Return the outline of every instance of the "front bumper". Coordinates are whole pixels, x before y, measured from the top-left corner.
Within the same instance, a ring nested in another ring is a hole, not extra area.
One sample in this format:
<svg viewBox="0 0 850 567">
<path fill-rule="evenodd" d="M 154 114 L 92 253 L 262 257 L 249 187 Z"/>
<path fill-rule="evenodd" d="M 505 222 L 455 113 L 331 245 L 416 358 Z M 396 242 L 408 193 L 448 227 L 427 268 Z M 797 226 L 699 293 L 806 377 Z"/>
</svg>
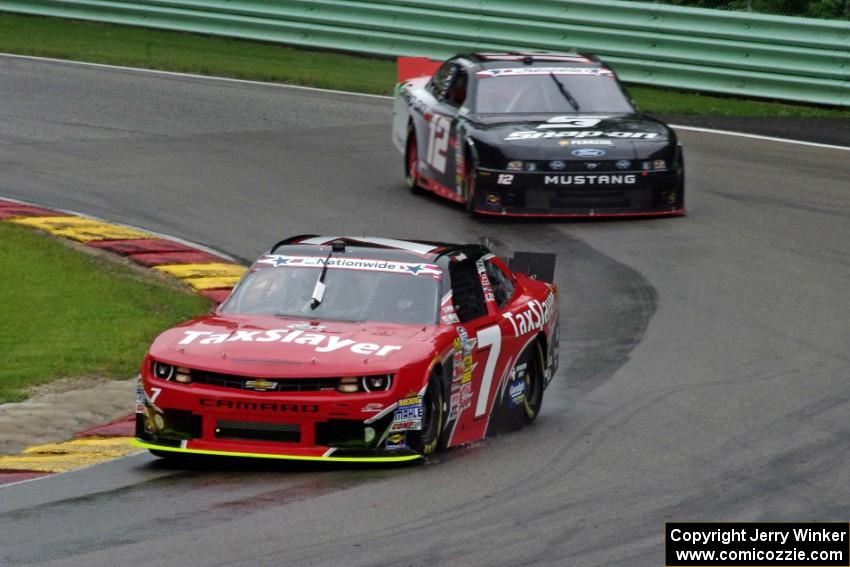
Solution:
<svg viewBox="0 0 850 567">
<path fill-rule="evenodd" d="M 539 172 L 508 171 L 479 168 L 477 172 L 473 207 L 476 213 L 486 215 L 560 217 L 608 217 L 685 215 L 683 169 L 657 171 Z"/>
<path fill-rule="evenodd" d="M 361 394 L 347 396 L 297 395 L 269 392 L 248 392 L 203 385 L 185 385 L 153 379 L 137 390 L 135 446 L 157 451 L 209 455 L 317 461 L 370 462 L 398 462 L 418 459 L 422 456 L 408 447 L 406 442 L 410 430 L 396 430 L 397 400 L 392 401 L 392 394 L 383 392 L 372 396 Z M 380 410 L 364 414 L 360 408 L 381 406 Z"/>
</svg>

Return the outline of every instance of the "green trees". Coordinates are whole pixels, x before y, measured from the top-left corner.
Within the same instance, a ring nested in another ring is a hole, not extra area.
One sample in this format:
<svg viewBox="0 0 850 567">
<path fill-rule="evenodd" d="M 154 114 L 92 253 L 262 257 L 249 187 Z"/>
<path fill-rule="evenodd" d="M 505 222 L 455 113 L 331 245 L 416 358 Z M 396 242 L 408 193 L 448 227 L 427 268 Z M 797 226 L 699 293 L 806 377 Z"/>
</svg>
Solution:
<svg viewBox="0 0 850 567">
<path fill-rule="evenodd" d="M 790 16 L 835 19 L 850 19 L 850 0 L 653 0 L 662 3 L 687 7 L 694 7 L 738 11 L 743 11 Z"/>
</svg>

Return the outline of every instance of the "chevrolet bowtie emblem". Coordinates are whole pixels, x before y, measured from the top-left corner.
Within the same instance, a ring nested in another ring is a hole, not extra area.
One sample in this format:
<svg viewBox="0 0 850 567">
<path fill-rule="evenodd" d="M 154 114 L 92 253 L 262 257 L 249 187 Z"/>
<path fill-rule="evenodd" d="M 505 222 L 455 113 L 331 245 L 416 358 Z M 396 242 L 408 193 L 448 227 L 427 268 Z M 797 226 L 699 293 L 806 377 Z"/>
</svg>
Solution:
<svg viewBox="0 0 850 567">
<path fill-rule="evenodd" d="M 254 390 L 259 391 L 276 390 L 277 386 L 276 382 L 265 380 L 259 379 L 261 380 L 249 380 L 244 383 L 245 388 Z"/>
</svg>

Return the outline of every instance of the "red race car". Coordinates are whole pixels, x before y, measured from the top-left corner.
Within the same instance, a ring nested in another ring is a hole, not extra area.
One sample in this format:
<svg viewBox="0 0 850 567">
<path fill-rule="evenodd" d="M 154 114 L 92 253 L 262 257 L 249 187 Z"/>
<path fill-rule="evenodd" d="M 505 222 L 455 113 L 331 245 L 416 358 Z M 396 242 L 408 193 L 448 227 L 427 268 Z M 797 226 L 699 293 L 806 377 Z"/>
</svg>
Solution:
<svg viewBox="0 0 850 567">
<path fill-rule="evenodd" d="M 213 313 L 170 329 L 156 338 L 142 364 L 136 403 L 136 445 L 166 457 L 184 453 L 332 461 L 400 461 L 417 459 L 441 449 L 482 439 L 498 423 L 514 427 L 533 421 L 539 413 L 544 390 L 554 374 L 558 360 L 558 297 L 553 280 L 555 255 L 519 252 L 507 265 L 484 246 L 369 238 L 307 236 L 292 237 L 276 244 L 255 262 L 227 300 Z"/>
</svg>

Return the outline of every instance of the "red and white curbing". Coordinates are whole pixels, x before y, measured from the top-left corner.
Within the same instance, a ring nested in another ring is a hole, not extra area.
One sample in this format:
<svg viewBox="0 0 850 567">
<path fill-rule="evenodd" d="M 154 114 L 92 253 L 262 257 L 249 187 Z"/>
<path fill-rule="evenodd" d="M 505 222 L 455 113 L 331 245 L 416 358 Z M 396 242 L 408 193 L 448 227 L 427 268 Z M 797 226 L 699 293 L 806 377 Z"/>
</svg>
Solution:
<svg viewBox="0 0 850 567">
<path fill-rule="evenodd" d="M 57 236 L 74 240 L 87 246 L 125 257 L 142 266 L 176 277 L 216 304 L 224 301 L 246 268 L 225 255 L 184 242 L 123 225 L 105 222 L 83 215 L 56 210 L 8 199 L 0 199 L 0 220 L 39 229 Z M 67 444 L 82 443 L 85 447 L 85 440 L 104 440 L 134 436 L 134 418 L 132 414 L 118 420 L 81 431 Z M 26 465 L 8 465 L 18 457 L 9 457 L 4 467 L 4 459 L 0 457 L 0 486 L 22 482 L 69 470 L 66 464 L 52 471 L 49 463 L 27 471 Z M 102 460 L 108 460 L 113 453 L 105 452 Z M 80 462 L 92 464 L 91 459 Z"/>
</svg>

